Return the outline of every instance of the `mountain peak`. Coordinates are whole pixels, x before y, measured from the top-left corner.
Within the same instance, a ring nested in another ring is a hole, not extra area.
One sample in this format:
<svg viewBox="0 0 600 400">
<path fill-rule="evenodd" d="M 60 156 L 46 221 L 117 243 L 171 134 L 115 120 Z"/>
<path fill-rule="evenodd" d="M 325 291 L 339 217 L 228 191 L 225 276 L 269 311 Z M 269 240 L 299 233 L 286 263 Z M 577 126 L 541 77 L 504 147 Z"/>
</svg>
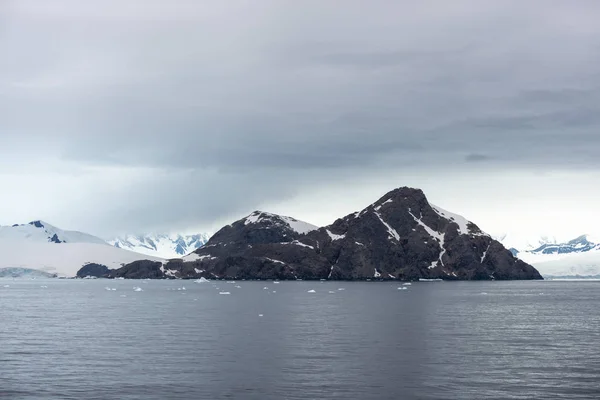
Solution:
<svg viewBox="0 0 600 400">
<path fill-rule="evenodd" d="M 318 229 L 318 227 L 303 221 L 298 220 L 292 217 L 280 215 L 258 210 L 256 210 L 242 220 L 244 225 L 257 224 L 262 224 L 268 226 L 283 226 L 288 228 L 297 233 L 302 234 Z"/>
</svg>

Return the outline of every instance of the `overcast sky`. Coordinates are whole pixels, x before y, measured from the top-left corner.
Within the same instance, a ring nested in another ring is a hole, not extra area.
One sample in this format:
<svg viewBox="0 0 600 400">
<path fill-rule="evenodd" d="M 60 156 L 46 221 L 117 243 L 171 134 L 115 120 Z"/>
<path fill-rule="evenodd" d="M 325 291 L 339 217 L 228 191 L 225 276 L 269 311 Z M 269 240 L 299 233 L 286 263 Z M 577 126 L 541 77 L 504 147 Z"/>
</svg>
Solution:
<svg viewBox="0 0 600 400">
<path fill-rule="evenodd" d="M 365 206 L 396 186 L 422 187 L 431 202 L 468 217 L 489 233 L 550 234 L 565 239 L 585 232 L 599 234 L 600 159 L 600 1 L 498 0 L 381 1 L 189 0 L 0 0 L 0 224 L 21 223 L 40 218 L 66 229 L 78 229 L 106 237 L 127 232 L 166 231 L 211 231 L 258 208 L 282 213 L 320 225 Z"/>
</svg>

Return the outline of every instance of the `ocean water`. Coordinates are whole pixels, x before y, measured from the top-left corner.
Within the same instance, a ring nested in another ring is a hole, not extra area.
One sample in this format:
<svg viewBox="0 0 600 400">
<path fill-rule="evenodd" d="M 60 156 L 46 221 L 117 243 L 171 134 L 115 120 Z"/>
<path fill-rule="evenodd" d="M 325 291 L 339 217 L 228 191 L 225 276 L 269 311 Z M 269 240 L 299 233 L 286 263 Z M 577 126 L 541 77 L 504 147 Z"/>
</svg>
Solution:
<svg viewBox="0 0 600 400">
<path fill-rule="evenodd" d="M 215 282 L 198 284 L 191 281 L 0 280 L 0 399 L 492 399 L 600 399 L 600 282 L 424 282 L 402 287 L 399 283 L 299 282 Z"/>
</svg>

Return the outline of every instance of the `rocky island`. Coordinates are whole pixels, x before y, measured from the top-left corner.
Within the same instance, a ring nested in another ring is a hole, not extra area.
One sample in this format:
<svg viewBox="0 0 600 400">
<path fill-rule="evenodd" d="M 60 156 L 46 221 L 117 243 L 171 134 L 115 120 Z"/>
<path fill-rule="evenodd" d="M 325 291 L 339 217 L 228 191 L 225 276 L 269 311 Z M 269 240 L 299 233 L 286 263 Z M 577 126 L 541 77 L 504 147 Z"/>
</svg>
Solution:
<svg viewBox="0 0 600 400">
<path fill-rule="evenodd" d="M 476 225 L 462 217 L 430 204 L 422 190 L 404 187 L 389 192 L 367 208 L 339 219 L 329 226 L 318 228 L 292 218 L 258 211 L 221 229 L 203 246 L 185 257 L 162 262 L 143 260 L 133 262 L 115 270 L 99 265 L 86 266 L 77 273 L 79 277 L 89 276 L 119 278 L 245 279 L 316 280 L 322 279 L 341 280 L 408 280 L 429 279 L 460 280 L 516 280 L 543 279 L 534 267 L 518 259 L 500 243 L 480 230 Z"/>
</svg>

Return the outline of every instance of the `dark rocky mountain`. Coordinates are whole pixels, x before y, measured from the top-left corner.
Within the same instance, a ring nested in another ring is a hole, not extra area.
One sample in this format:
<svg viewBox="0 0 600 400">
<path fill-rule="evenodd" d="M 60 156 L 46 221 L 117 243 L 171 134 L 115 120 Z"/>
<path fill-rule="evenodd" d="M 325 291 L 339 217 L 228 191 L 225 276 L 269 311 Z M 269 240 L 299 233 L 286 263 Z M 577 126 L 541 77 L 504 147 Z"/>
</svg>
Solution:
<svg viewBox="0 0 600 400">
<path fill-rule="evenodd" d="M 390 192 L 365 209 L 337 220 L 328 227 L 317 228 L 291 218 L 257 211 L 245 218 L 224 227 L 211 238 L 208 243 L 183 259 L 171 260 L 165 265 L 155 262 L 141 261 L 103 273 L 105 277 L 151 278 L 296 279 L 325 279 L 348 280 L 383 279 L 412 280 L 425 279 L 478 280 L 543 279 L 535 268 L 518 259 L 500 243 L 484 233 L 472 222 L 430 204 L 421 190 L 403 187 Z"/>
</svg>

